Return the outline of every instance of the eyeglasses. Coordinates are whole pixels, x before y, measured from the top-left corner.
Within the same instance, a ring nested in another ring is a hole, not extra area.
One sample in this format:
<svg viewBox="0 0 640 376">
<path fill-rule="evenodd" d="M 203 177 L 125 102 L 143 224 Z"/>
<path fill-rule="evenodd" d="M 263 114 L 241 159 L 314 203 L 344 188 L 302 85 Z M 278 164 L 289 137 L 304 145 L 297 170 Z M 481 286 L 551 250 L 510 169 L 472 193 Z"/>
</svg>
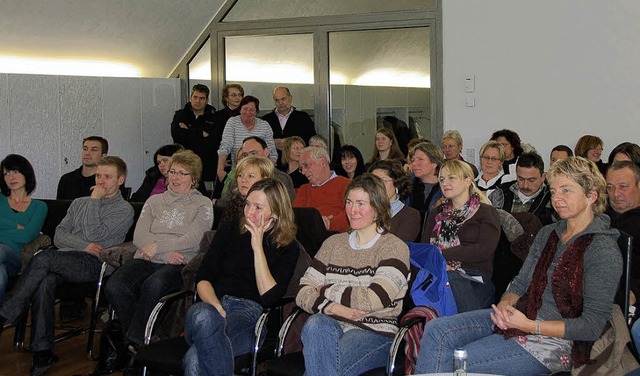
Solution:
<svg viewBox="0 0 640 376">
<path fill-rule="evenodd" d="M 500 161 L 500 158 L 484 156 L 480 157 L 487 162 L 493 162 Z"/>
<path fill-rule="evenodd" d="M 243 97 L 243 94 L 237 93 L 231 93 L 227 95 L 229 96 L 227 97 L 235 97 L 233 98 L 239 97 Z"/>
<path fill-rule="evenodd" d="M 4 171 L 2 175 L 6 177 L 20 174 L 20 171 L 16 170 L 8 170 L 10 171 Z"/>
<path fill-rule="evenodd" d="M 169 175 L 176 175 L 180 177 L 185 177 L 191 175 L 190 173 L 186 172 L 182 172 L 173 170 L 169 170 Z"/>
</svg>

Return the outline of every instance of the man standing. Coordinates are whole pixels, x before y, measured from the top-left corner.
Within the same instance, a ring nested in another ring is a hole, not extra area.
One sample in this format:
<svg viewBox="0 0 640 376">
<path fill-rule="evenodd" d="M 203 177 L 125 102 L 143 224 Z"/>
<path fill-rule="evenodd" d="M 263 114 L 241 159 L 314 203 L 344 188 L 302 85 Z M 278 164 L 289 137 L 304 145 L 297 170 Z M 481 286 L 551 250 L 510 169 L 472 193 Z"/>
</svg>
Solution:
<svg viewBox="0 0 640 376">
<path fill-rule="evenodd" d="M 171 133 L 174 143 L 178 143 L 197 154 L 201 159 L 203 167 L 202 174 L 202 181 L 214 181 L 218 158 L 217 151 L 219 147 L 221 139 L 222 131 L 215 129 L 219 127 L 224 128 L 225 124 L 214 124 L 214 117 L 215 108 L 208 104 L 210 90 L 206 85 L 197 84 L 193 86 L 189 102 L 185 106 L 184 108 L 176 111 L 171 125 Z"/>
<path fill-rule="evenodd" d="M 640 296 L 640 201 L 640 169 L 636 164 L 631 161 L 616 161 L 608 169 L 606 174 L 607 190 L 609 204 L 606 213 L 611 219 L 611 227 L 625 232 L 634 238 L 632 254 L 631 290 L 632 294 L 631 304 L 638 306 L 636 297 Z"/>
<path fill-rule="evenodd" d="M 550 203 L 551 196 L 548 187 L 545 182 L 544 163 L 540 155 L 534 152 L 523 153 L 518 160 L 516 166 L 516 174 L 517 178 L 515 183 L 510 182 L 500 186 L 490 198 L 494 207 L 498 209 L 502 209 L 510 213 L 527 212 L 534 214 L 539 218 L 543 225 L 552 223 L 553 210 Z"/>
<path fill-rule="evenodd" d="M 82 165 L 77 169 L 62 176 L 59 181 L 56 198 L 66 200 L 72 200 L 81 197 L 91 195 L 91 189 L 95 184 L 95 174 L 99 160 L 107 155 L 109 146 L 107 140 L 98 136 L 91 136 L 83 139 Z"/>
<path fill-rule="evenodd" d="M 118 157 L 111 156 L 101 159 L 98 163 L 94 185 L 90 195 L 76 199 L 71 204 L 66 215 L 56 229 L 54 243 L 59 249 L 47 249 L 40 252 L 33 257 L 0 309 L 0 328 L 7 322 L 14 323 L 27 309 L 31 303 L 32 329 L 30 349 L 33 354 L 31 375 L 41 375 L 59 360 L 52 351 L 54 342 L 54 305 L 57 286 L 62 282 L 76 283 L 97 282 L 102 264 L 98 255 L 103 249 L 123 242 L 127 233 L 133 222 L 134 211 L 130 204 L 124 200 L 118 188 L 123 184 L 126 176 L 126 164 Z"/>
<path fill-rule="evenodd" d="M 283 86 L 277 86 L 273 92 L 273 98 L 276 106 L 274 110 L 262 118 L 269 123 L 273 131 L 273 135 L 279 157 L 277 157 L 279 162 L 285 137 L 298 136 L 302 138 L 307 146 L 311 137 L 316 134 L 314 124 L 310 116 L 305 112 L 296 110 L 292 105 L 293 98 L 288 88 Z"/>
<path fill-rule="evenodd" d="M 332 231 L 344 232 L 349 228 L 349 224 L 346 215 L 344 203 L 345 192 L 350 179 L 338 175 L 330 169 L 329 157 L 326 150 L 316 147 L 308 147 L 302 150 L 300 158 L 301 171 L 308 179 L 310 183 L 302 185 L 297 191 L 296 197 L 292 204 L 295 207 L 314 207 L 320 212 L 326 228 Z"/>
</svg>

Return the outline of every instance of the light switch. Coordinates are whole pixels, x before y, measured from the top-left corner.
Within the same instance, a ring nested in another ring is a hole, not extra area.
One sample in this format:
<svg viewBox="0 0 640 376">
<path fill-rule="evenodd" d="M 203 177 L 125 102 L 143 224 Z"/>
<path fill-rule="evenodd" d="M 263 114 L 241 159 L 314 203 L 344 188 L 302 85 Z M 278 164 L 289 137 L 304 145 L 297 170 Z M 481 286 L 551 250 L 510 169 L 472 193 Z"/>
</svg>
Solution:
<svg viewBox="0 0 640 376">
<path fill-rule="evenodd" d="M 469 75 L 465 76 L 465 92 L 467 93 L 471 93 L 475 92 L 475 76 L 473 75 Z"/>
<path fill-rule="evenodd" d="M 465 96 L 465 101 L 466 107 L 475 107 L 475 98 L 474 94 L 470 93 L 467 93 Z"/>
</svg>

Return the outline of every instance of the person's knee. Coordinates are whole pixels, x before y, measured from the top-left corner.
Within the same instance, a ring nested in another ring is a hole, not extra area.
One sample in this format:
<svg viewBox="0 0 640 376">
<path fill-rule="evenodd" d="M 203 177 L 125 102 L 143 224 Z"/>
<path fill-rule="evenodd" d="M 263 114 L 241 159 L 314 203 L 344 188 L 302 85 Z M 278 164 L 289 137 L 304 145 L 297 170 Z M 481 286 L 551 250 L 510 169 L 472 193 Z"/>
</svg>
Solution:
<svg viewBox="0 0 640 376">
<path fill-rule="evenodd" d="M 189 327 L 193 333 L 200 332 L 210 334 L 224 329 L 225 324 L 225 320 L 219 313 L 216 308 L 210 304 L 201 302 L 191 306 L 187 312 L 185 320 L 185 327 Z"/>
<path fill-rule="evenodd" d="M 158 299 L 165 295 L 173 289 L 179 288 L 179 285 L 174 287 L 174 282 L 166 279 L 160 275 L 152 274 L 142 283 L 140 291 L 141 296 L 150 297 L 154 297 Z"/>
<path fill-rule="evenodd" d="M 303 327 L 301 334 L 303 339 L 305 338 L 312 338 L 321 334 L 326 333 L 332 330 L 333 328 L 332 322 L 335 320 L 330 317 L 323 314 L 314 314 L 308 318 Z"/>
<path fill-rule="evenodd" d="M 38 252 L 30 259 L 29 263 L 32 264 L 32 267 L 41 267 L 45 266 L 47 267 L 52 264 L 53 260 L 56 256 L 56 252 L 60 252 L 55 249 L 45 249 Z"/>
</svg>

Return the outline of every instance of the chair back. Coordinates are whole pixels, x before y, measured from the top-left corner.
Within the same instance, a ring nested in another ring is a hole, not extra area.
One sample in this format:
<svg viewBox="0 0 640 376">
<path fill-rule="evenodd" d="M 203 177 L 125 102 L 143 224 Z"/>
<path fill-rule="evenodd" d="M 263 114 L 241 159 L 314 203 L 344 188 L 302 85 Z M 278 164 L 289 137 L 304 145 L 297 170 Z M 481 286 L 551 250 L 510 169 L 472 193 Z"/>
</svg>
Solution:
<svg viewBox="0 0 640 376">
<path fill-rule="evenodd" d="M 458 312 L 452 290 L 449 283 L 446 268 L 446 261 L 437 247 L 431 244 L 417 243 L 407 242 L 410 252 L 410 260 L 411 266 L 417 269 L 417 273 L 413 273 L 410 282 L 410 290 L 411 298 L 416 306 L 429 306 L 436 309 L 440 316 L 449 316 L 457 314 Z"/>
<path fill-rule="evenodd" d="M 621 296 L 622 301 L 618 302 L 622 306 L 622 311 L 626 318 L 627 323 L 629 325 L 632 317 L 629 317 L 629 310 L 630 302 L 629 300 L 631 280 L 632 261 L 633 243 L 633 237 L 621 230 L 617 242 L 620 249 L 623 261 L 623 269 L 620 283 L 618 296 Z"/>
</svg>

